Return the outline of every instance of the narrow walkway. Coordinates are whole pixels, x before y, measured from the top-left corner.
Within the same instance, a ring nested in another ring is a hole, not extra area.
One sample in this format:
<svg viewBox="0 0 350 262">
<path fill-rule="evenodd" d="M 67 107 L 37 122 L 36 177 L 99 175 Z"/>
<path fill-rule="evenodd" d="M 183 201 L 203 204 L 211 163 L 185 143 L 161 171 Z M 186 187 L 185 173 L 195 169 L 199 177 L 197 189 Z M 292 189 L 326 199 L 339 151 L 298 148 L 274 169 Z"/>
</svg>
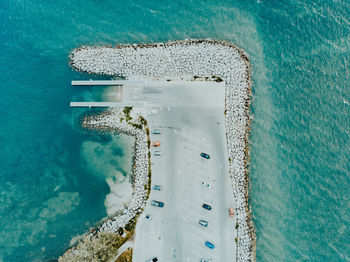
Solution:
<svg viewBox="0 0 350 262">
<path fill-rule="evenodd" d="M 146 107 L 146 103 L 144 102 L 136 102 L 130 101 L 132 102 L 70 102 L 70 107 L 91 107 L 89 108 L 96 107 L 124 107 L 128 106 L 139 107 Z"/>
<path fill-rule="evenodd" d="M 121 85 L 125 84 L 126 83 L 144 83 L 144 81 L 140 80 L 77 80 L 79 81 L 74 80 L 70 82 L 72 86 L 100 86 Z"/>
<path fill-rule="evenodd" d="M 129 240 L 123 244 L 118 250 L 118 254 L 112 259 L 108 262 L 112 262 L 116 261 L 117 258 L 125 251 L 129 248 L 133 248 L 134 246 L 134 242 L 133 240 Z"/>
</svg>

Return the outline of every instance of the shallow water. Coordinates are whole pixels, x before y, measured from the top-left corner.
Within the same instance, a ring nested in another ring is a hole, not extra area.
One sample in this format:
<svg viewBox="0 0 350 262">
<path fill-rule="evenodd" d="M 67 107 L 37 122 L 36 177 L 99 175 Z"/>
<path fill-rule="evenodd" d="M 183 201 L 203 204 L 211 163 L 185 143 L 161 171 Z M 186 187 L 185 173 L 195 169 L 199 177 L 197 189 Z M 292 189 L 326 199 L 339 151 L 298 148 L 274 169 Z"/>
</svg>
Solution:
<svg viewBox="0 0 350 262">
<path fill-rule="evenodd" d="M 109 190 L 106 180 L 106 173 L 101 168 L 103 161 L 92 166 L 86 165 L 86 158 L 94 153 L 82 154 L 85 142 L 99 143 L 107 152 L 112 139 L 107 136 L 95 136 L 81 131 L 77 120 L 82 112 L 68 107 L 69 101 L 75 97 L 99 96 L 69 86 L 70 80 L 91 77 L 71 71 L 68 65 L 69 51 L 83 44 L 110 44 L 136 42 L 152 42 L 191 38 L 209 38 L 230 40 L 247 51 L 253 63 L 252 71 L 254 83 L 251 174 L 252 183 L 251 200 L 258 238 L 257 245 L 257 261 L 349 261 L 349 210 L 349 126 L 350 84 L 349 64 L 350 28 L 349 24 L 350 4 L 346 1 L 262 1 L 142 1 L 40 1 L 36 0 L 22 1 L 0 1 L 0 37 L 2 80 L 0 91 L 1 102 L 0 127 L 1 154 L 0 171 L 0 261 L 34 261 L 57 257 L 68 245 L 71 237 L 82 233 L 106 214 L 105 200 Z M 117 173 L 123 170 L 126 159 L 115 165 Z M 127 152 L 128 146 L 117 141 L 115 147 Z"/>
</svg>

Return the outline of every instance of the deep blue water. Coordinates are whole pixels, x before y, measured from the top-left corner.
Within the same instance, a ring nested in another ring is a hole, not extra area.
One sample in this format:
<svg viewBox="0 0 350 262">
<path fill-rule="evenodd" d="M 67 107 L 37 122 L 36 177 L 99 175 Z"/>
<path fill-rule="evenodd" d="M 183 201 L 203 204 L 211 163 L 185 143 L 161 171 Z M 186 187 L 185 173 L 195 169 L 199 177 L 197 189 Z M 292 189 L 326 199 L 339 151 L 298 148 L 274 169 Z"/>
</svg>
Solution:
<svg viewBox="0 0 350 262">
<path fill-rule="evenodd" d="M 251 175 L 252 189 L 250 194 L 257 234 L 257 261 L 350 261 L 349 199 L 350 177 L 349 171 L 350 83 L 349 61 L 350 53 L 350 1 L 296 1 L 264 0 L 256 1 L 122 1 L 110 0 L 100 1 L 0 0 L 0 46 L 1 50 L 0 123 L 1 160 L 0 165 L 0 261 L 36 261 L 57 257 L 68 245 L 71 237 L 82 233 L 106 214 L 104 199 L 109 190 L 104 178 L 105 174 L 100 174 L 86 165 L 86 152 L 82 153 L 84 142 L 93 140 L 108 146 L 112 138 L 82 132 L 78 125 L 79 111 L 70 109 L 68 102 L 82 92 L 69 86 L 70 80 L 88 77 L 70 70 L 68 63 L 69 51 L 83 44 L 97 45 L 136 42 L 152 42 L 191 38 L 209 38 L 229 40 L 246 50 L 252 60 L 253 88 L 253 106 Z"/>
</svg>

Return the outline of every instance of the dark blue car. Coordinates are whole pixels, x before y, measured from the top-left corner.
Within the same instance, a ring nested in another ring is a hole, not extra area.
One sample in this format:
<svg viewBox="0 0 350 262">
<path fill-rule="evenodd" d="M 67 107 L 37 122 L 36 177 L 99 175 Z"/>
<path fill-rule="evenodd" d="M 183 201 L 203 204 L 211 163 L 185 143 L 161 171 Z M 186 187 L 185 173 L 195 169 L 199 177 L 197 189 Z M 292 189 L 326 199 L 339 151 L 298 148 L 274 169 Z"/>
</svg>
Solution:
<svg viewBox="0 0 350 262">
<path fill-rule="evenodd" d="M 209 154 L 207 154 L 203 152 L 201 153 L 201 157 L 208 159 L 210 159 L 210 158 Z"/>
<path fill-rule="evenodd" d="M 211 249 L 214 249 L 215 247 L 215 245 L 208 241 L 207 242 L 206 240 L 205 245 Z"/>
<path fill-rule="evenodd" d="M 211 210 L 213 208 L 209 205 L 204 203 L 202 206 L 203 208 L 207 210 Z"/>
</svg>

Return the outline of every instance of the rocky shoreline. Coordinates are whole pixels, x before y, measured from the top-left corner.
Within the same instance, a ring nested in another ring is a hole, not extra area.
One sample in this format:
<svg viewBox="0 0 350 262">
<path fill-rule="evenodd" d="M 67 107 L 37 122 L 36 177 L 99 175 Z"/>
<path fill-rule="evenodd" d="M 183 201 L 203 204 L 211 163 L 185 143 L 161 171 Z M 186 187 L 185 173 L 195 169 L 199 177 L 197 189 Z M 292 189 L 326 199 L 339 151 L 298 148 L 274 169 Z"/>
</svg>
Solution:
<svg viewBox="0 0 350 262">
<path fill-rule="evenodd" d="M 87 117 L 86 116 L 82 122 L 82 127 L 90 129 L 105 129 L 111 131 L 115 131 L 131 135 L 135 137 L 135 157 L 133 171 L 133 191 L 131 199 L 127 204 L 124 210 L 102 224 L 97 231 L 101 232 L 106 231 L 117 232 L 119 227 L 125 227 L 126 224 L 138 214 L 141 213 L 148 197 L 148 193 L 149 153 L 149 142 L 148 135 L 146 131 L 147 127 L 140 122 L 138 113 L 130 112 L 133 119 L 132 121 L 126 121 L 125 116 L 122 109 L 118 108 L 119 109 L 113 109 L 110 113 Z M 139 125 L 139 128 L 132 125 L 133 124 Z"/>
<path fill-rule="evenodd" d="M 145 79 L 164 80 L 192 80 L 197 77 L 211 77 L 225 81 L 226 85 L 225 118 L 227 142 L 229 159 L 229 173 L 237 206 L 236 213 L 238 221 L 237 234 L 237 261 L 255 261 L 255 232 L 248 203 L 249 183 L 248 169 L 249 157 L 249 147 L 248 143 L 250 118 L 249 112 L 251 89 L 250 62 L 246 54 L 240 49 L 228 42 L 208 40 L 185 40 L 166 43 L 146 44 L 118 45 L 114 47 L 92 47 L 84 46 L 72 51 L 70 58 L 70 64 L 74 69 L 92 74 L 99 74 L 123 77 L 127 79 L 133 79 L 141 77 Z M 101 128 L 111 128 L 130 133 L 136 137 L 136 150 L 135 185 L 133 197 L 129 204 L 130 207 L 121 214 L 104 223 L 99 230 L 116 231 L 119 227 L 124 225 L 141 211 L 147 197 L 145 186 L 148 182 L 147 136 L 144 129 L 138 129 L 126 123 L 120 123 L 119 112 L 88 120 L 85 125 Z"/>
<path fill-rule="evenodd" d="M 127 224 L 136 222 L 136 217 L 142 212 L 147 200 L 150 189 L 149 156 L 149 133 L 147 124 L 137 112 L 133 112 L 131 107 L 129 112 L 125 113 L 125 109 L 117 108 L 111 109 L 111 111 L 97 115 L 85 116 L 81 123 L 82 127 L 92 130 L 104 130 L 110 132 L 115 131 L 131 135 L 135 137 L 135 157 L 133 171 L 133 191 L 131 199 L 125 206 L 124 210 L 118 212 L 112 217 L 103 222 L 101 226 L 89 233 L 85 235 L 85 240 L 86 242 L 88 237 L 92 242 L 98 243 L 91 246 L 101 245 L 97 242 L 100 237 L 105 238 L 104 234 L 107 232 L 118 233 L 118 229 L 123 228 L 128 228 Z M 74 261 L 85 261 L 85 259 L 81 260 L 81 257 L 89 258 L 89 254 L 85 254 L 87 251 L 77 247 L 70 248 L 58 261 L 71 261 L 72 256 L 76 255 Z M 132 118 L 132 120 L 128 120 L 127 116 Z M 79 252 L 84 254 L 78 254 Z"/>
</svg>

